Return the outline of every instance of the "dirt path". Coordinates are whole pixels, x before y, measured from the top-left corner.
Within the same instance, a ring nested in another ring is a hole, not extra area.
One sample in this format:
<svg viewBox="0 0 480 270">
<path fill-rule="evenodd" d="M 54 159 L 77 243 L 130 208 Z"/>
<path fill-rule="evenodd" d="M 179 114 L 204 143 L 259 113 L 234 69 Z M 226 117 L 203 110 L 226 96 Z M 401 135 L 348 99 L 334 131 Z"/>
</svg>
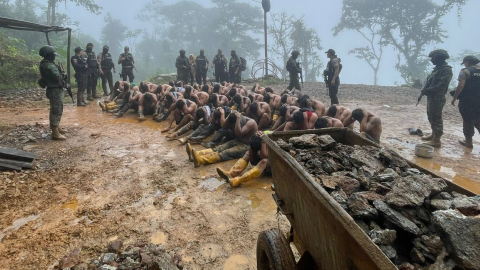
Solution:
<svg viewBox="0 0 480 270">
<path fill-rule="evenodd" d="M 104 251 L 109 241 L 121 239 L 131 244 L 138 242 L 151 242 L 164 245 L 172 254 L 181 256 L 185 269 L 256 269 L 255 248 L 257 236 L 260 231 L 277 226 L 276 207 L 271 197 L 270 179 L 264 178 L 253 181 L 240 188 L 232 189 L 220 181 L 213 165 L 194 169 L 181 146 L 176 142 L 167 142 L 159 131 L 164 125 L 149 120 L 139 124 L 133 113 L 117 120 L 94 104 L 82 109 L 66 104 L 62 123 L 68 130 L 68 141 L 55 142 L 41 136 L 48 133 L 48 110 L 39 95 L 32 94 L 30 99 L 22 100 L 13 92 L 14 98 L 0 97 L 0 145 L 9 147 L 24 148 L 37 153 L 36 169 L 19 173 L 0 173 L 0 255 L 2 262 L 0 269 L 49 269 L 64 255 L 78 247 L 82 248 L 82 259 L 89 260 Z M 407 127 L 413 127 L 428 131 L 424 103 L 415 108 L 416 90 L 404 88 L 346 85 L 341 87 L 340 102 L 352 108 L 362 106 L 380 115 L 383 123 L 382 143 L 396 149 L 404 156 L 475 192 L 480 194 L 480 178 L 477 166 L 480 155 L 480 136 L 475 136 L 476 146 L 472 151 L 459 146 L 456 141 L 462 134 L 457 108 L 448 105 L 445 111 L 446 133 L 443 148 L 437 151 L 432 161 L 413 157 L 414 145 L 420 141 L 419 136 L 408 136 Z M 307 84 L 304 91 L 323 100 L 327 100 L 322 84 Z M 231 161 L 219 165 L 226 168 L 235 162 Z M 287 223 L 282 219 L 281 226 L 285 228 Z"/>
</svg>

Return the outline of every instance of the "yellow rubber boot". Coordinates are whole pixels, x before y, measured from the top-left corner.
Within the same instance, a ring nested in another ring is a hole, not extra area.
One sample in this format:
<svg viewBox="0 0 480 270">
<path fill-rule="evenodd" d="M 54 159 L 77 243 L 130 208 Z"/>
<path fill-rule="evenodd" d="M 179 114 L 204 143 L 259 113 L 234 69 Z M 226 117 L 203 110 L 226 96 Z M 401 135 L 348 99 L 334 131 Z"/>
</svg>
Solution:
<svg viewBox="0 0 480 270">
<path fill-rule="evenodd" d="M 218 167 L 216 168 L 217 172 L 221 178 L 222 177 L 224 180 L 228 181 L 229 178 L 235 177 L 239 175 L 244 171 L 248 164 L 248 163 L 245 159 L 241 158 L 240 158 L 229 171 L 224 170 Z"/>
<path fill-rule="evenodd" d="M 218 152 L 214 152 L 203 155 L 198 155 L 196 151 L 194 150 L 192 151 L 194 162 L 194 167 L 196 168 L 201 166 L 202 165 L 213 164 L 218 162 L 221 161 L 221 158 Z"/>
<path fill-rule="evenodd" d="M 186 146 L 186 151 L 189 157 L 189 161 L 194 161 L 193 156 L 193 149 L 190 143 L 187 143 Z M 204 150 L 196 151 L 197 155 L 204 155 L 210 153 L 214 152 L 213 151 L 212 149 L 206 149 Z"/>
<path fill-rule="evenodd" d="M 98 105 L 101 107 L 102 111 L 106 111 L 107 110 L 106 107 L 105 103 L 101 102 L 98 102 Z"/>
<path fill-rule="evenodd" d="M 236 187 L 242 184 L 247 182 L 252 179 L 259 177 L 261 174 L 261 172 L 257 166 L 254 167 L 239 177 L 235 177 L 230 179 L 228 179 L 228 181 L 231 186 L 232 187 Z"/>
</svg>

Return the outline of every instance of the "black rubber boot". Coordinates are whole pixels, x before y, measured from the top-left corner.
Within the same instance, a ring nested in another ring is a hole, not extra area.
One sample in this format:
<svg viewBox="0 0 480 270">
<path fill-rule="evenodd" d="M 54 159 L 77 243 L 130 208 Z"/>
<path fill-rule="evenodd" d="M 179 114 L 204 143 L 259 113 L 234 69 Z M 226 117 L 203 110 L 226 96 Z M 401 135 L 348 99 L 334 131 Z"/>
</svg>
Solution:
<svg viewBox="0 0 480 270">
<path fill-rule="evenodd" d="M 202 147 L 203 146 L 207 148 L 212 148 L 214 147 L 221 142 L 223 138 L 227 135 L 227 131 L 223 129 L 219 129 L 210 142 L 206 143 L 202 143 Z"/>
</svg>

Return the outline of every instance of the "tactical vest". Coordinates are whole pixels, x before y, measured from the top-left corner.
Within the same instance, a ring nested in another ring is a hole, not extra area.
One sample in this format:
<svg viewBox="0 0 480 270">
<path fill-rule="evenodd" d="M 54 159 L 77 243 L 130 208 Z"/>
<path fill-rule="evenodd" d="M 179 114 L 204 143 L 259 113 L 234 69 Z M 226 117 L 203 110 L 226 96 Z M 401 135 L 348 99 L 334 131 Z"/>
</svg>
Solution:
<svg viewBox="0 0 480 270">
<path fill-rule="evenodd" d="M 480 97 L 480 69 L 476 69 L 475 67 L 468 67 L 467 69 L 469 70 L 470 74 L 470 78 L 466 80 L 465 85 L 462 91 L 458 97 L 459 99 L 464 98 Z"/>
<path fill-rule="evenodd" d="M 215 61 L 214 59 L 215 67 L 218 70 L 223 70 L 225 68 L 225 64 L 223 60 L 223 58 L 224 57 L 216 55 L 218 56 L 215 56 Z"/>
<path fill-rule="evenodd" d="M 98 66 L 97 58 L 95 53 L 93 51 L 89 53 L 87 51 L 87 63 L 89 67 L 90 68 L 94 68 Z"/>
<path fill-rule="evenodd" d="M 40 62 L 39 68 L 41 77 L 42 78 L 38 80 L 39 85 L 42 87 L 63 87 L 63 84 L 61 80 L 56 76 L 48 71 L 48 66 L 52 64 L 58 69 L 58 67 L 52 62 L 48 60 L 45 59 Z"/>
<path fill-rule="evenodd" d="M 101 65 L 102 69 L 111 69 L 113 66 L 113 60 L 110 53 L 104 54 L 102 52 L 101 57 Z"/>
<path fill-rule="evenodd" d="M 201 56 L 198 56 L 195 61 L 195 62 L 197 66 L 197 68 L 202 69 L 202 70 L 205 69 L 206 63 L 206 58 Z"/>
<path fill-rule="evenodd" d="M 76 73 L 84 73 L 85 71 L 85 65 L 87 65 L 85 59 L 77 55 L 75 55 L 71 58 L 71 62 Z M 78 66 L 74 65 L 73 60 L 77 59 Z M 80 66 L 82 67 L 79 67 Z"/>
<path fill-rule="evenodd" d="M 129 52 L 128 54 L 122 53 L 121 57 L 125 57 L 126 59 L 122 61 L 122 67 L 132 67 L 133 65 L 132 55 Z"/>
</svg>

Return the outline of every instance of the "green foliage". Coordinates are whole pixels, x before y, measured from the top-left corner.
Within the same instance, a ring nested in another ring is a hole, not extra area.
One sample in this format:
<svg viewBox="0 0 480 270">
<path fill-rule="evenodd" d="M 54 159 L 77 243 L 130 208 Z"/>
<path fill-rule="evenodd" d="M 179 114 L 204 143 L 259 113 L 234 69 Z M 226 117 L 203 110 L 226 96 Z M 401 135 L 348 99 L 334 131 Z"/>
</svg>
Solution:
<svg viewBox="0 0 480 270">
<path fill-rule="evenodd" d="M 252 6 L 248 3 L 235 0 L 211 0 L 213 5 L 205 7 L 194 1 L 185 0 L 169 5 L 156 1 L 152 1 L 146 5 L 139 18 L 153 26 L 153 32 L 145 35 L 139 43 L 136 52 L 136 58 L 148 62 L 148 72 L 161 68 L 165 70 L 173 65 L 180 49 L 185 49 L 188 54 L 198 55 L 201 48 L 205 50 L 205 54 L 210 62 L 217 53 L 217 49 L 222 48 L 224 55 L 228 58 L 231 50 L 236 50 L 238 55 L 250 60 L 258 59 L 261 46 L 258 39 L 252 34 L 261 34 L 263 18 L 261 8 Z M 139 68 L 139 74 L 144 73 Z"/>
<path fill-rule="evenodd" d="M 25 88 L 30 87 L 38 87 L 37 80 L 40 78 L 38 65 L 42 58 L 38 56 L 38 52 L 34 53 L 29 53 L 23 40 L 15 38 L 10 38 L 0 34 L 0 79 L 0 90 Z"/>
<path fill-rule="evenodd" d="M 383 38 L 378 44 L 382 46 L 387 45 L 392 46 L 398 53 L 398 61 L 395 66 L 400 73 L 404 80 L 408 82 L 416 78 L 423 79 L 427 73 L 428 63 L 426 48 L 433 43 L 442 43 L 447 36 L 439 20 L 457 6 L 459 16 L 461 8 L 465 5 L 468 0 L 444 0 L 442 4 L 438 4 L 430 0 L 366 0 L 362 1 L 354 0 L 344 0 L 341 20 L 333 30 L 335 34 L 345 30 L 360 30 L 377 25 L 381 28 L 374 32 Z"/>
<path fill-rule="evenodd" d="M 299 49 L 301 54 L 300 56 L 305 80 L 306 81 L 316 82 L 316 78 L 321 74 L 322 61 L 320 57 L 319 53 L 322 49 L 320 43 L 320 39 L 315 29 L 311 28 L 307 28 L 303 19 L 293 22 L 293 30 L 290 37 L 293 41 L 294 48 Z"/>
</svg>

